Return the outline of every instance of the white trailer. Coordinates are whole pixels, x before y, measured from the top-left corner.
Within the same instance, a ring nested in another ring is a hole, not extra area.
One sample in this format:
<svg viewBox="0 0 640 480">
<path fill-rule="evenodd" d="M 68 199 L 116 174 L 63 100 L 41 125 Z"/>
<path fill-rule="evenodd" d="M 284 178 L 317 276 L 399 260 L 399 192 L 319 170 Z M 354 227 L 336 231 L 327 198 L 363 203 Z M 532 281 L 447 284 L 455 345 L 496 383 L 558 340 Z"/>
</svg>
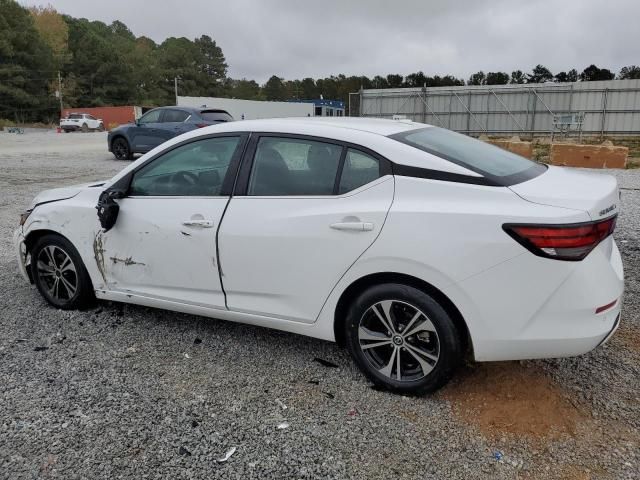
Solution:
<svg viewBox="0 0 640 480">
<path fill-rule="evenodd" d="M 193 107 L 198 108 L 202 107 L 226 110 L 236 121 L 243 120 L 270 118 L 299 117 L 307 117 L 314 116 L 314 105 L 310 103 L 284 102 L 272 101 L 261 101 L 208 97 L 197 97 L 177 96 L 177 106 Z"/>
</svg>

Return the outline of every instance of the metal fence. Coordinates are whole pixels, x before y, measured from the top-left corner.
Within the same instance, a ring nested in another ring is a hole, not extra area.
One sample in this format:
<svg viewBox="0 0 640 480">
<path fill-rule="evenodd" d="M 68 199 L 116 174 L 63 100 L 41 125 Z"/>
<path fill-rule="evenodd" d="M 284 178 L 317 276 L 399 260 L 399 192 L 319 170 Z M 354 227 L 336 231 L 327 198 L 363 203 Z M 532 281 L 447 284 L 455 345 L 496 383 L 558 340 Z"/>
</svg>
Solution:
<svg viewBox="0 0 640 480">
<path fill-rule="evenodd" d="M 394 115 L 403 115 L 415 121 L 426 123 L 473 135 L 513 135 L 530 136 L 551 135 L 554 129 L 554 117 L 567 114 L 585 114 L 582 129 L 583 134 L 593 136 L 640 135 L 640 80 L 614 80 L 589 82 L 446 87 L 363 90 L 350 96 L 349 115 L 357 116 L 390 118 Z"/>
</svg>

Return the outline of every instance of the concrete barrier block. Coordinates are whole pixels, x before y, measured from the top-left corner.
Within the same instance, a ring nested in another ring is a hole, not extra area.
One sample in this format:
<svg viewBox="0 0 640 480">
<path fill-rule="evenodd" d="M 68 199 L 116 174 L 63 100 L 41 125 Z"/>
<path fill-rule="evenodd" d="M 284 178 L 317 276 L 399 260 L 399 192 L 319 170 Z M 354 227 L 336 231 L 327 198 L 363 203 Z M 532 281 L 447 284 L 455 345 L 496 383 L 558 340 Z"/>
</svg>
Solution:
<svg viewBox="0 0 640 480">
<path fill-rule="evenodd" d="M 552 144 L 550 152 L 550 163 L 554 165 L 590 168 L 625 168 L 629 150 L 627 147 L 606 145 L 586 145 L 564 144 Z"/>
</svg>

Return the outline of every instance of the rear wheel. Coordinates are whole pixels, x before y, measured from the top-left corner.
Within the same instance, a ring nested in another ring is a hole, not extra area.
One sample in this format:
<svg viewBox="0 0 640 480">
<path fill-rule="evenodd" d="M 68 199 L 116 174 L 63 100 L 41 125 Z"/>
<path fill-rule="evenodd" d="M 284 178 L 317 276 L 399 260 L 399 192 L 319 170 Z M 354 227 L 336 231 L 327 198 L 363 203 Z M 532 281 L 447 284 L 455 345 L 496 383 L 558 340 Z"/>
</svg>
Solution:
<svg viewBox="0 0 640 480">
<path fill-rule="evenodd" d="M 89 131 L 88 125 L 85 123 L 83 123 L 81 127 L 82 132 L 84 132 L 85 133 Z"/>
<path fill-rule="evenodd" d="M 61 236 L 53 234 L 48 234 L 37 240 L 31 251 L 31 272 L 36 286 L 47 302 L 56 307 L 64 310 L 79 308 L 88 304 L 94 297 L 93 289 L 90 278 L 82 261 L 76 249 L 68 240 Z"/>
<path fill-rule="evenodd" d="M 422 394 L 434 391 L 448 382 L 460 361 L 462 352 L 459 336 L 452 320 L 445 310 L 430 296 L 415 288 L 398 284 L 383 284 L 371 288 L 362 293 L 352 304 L 348 312 L 345 324 L 345 336 L 350 353 L 361 370 L 373 383 L 394 392 L 409 394 Z"/>
<path fill-rule="evenodd" d="M 123 160 L 130 160 L 133 158 L 133 154 L 132 154 L 127 140 L 122 137 L 118 137 L 113 140 L 112 145 L 112 151 L 116 159 Z"/>
</svg>

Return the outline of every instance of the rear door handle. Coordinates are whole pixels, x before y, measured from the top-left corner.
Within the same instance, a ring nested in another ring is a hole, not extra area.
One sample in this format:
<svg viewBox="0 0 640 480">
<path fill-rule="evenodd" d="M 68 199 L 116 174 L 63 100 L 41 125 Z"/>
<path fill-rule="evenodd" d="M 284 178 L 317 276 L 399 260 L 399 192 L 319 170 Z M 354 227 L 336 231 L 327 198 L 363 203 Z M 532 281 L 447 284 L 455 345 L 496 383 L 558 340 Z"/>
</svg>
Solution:
<svg viewBox="0 0 640 480">
<path fill-rule="evenodd" d="M 369 222 L 337 222 L 339 223 L 334 223 L 329 226 L 333 229 L 345 231 L 372 231 L 374 228 L 374 224 Z"/>
<path fill-rule="evenodd" d="M 214 222 L 210 220 L 190 220 L 182 222 L 182 225 L 187 226 L 205 228 L 213 228 L 214 224 Z"/>
</svg>

